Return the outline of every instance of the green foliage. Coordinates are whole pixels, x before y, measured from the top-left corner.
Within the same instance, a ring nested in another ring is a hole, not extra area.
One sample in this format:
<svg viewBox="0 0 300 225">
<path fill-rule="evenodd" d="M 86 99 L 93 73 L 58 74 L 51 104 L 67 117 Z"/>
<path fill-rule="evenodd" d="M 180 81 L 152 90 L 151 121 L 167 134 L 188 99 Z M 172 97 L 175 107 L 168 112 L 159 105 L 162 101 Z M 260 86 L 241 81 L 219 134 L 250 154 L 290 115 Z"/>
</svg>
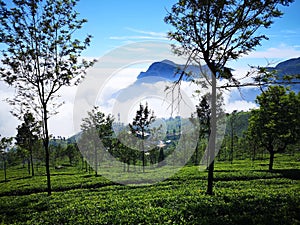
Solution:
<svg viewBox="0 0 300 225">
<path fill-rule="evenodd" d="M 98 107 L 95 106 L 92 110 L 88 112 L 88 117 L 84 118 L 81 125 L 82 132 L 78 143 L 82 153 L 85 158 L 89 160 L 94 159 L 93 167 L 97 176 L 98 170 L 99 162 L 103 161 L 104 154 L 107 147 L 111 147 L 112 133 L 113 135 L 112 125 L 114 118 L 110 115 L 105 116 L 105 114 L 100 111 Z"/>
<path fill-rule="evenodd" d="M 80 155 L 81 157 L 81 154 L 76 143 L 72 144 L 68 144 L 63 153 L 65 155 L 68 157 L 70 165 L 72 165 L 76 163 L 77 160 L 78 162 Z"/>
<path fill-rule="evenodd" d="M 25 112 L 23 119 L 23 123 L 17 127 L 17 130 L 16 143 L 20 148 L 23 148 L 29 151 L 30 159 L 28 160 L 28 164 L 30 161 L 31 166 L 31 170 L 32 176 L 34 176 L 33 149 L 38 140 L 40 133 L 40 128 L 39 124 L 35 121 L 35 119 L 31 113 L 27 112 L 26 114 Z"/>
<path fill-rule="evenodd" d="M 40 128 L 38 124 L 35 120 L 35 119 L 31 113 L 25 113 L 23 119 L 24 122 L 20 125 L 17 128 L 18 134 L 17 132 L 16 140 L 16 144 L 19 145 L 19 146 L 29 150 L 30 148 L 34 143 L 34 142 L 38 140 L 39 131 Z"/>
<path fill-rule="evenodd" d="M 7 149 L 11 146 L 13 138 L 10 138 L 2 137 L 0 141 L 0 156 L 3 162 L 4 177 L 4 181 L 7 181 L 7 174 L 6 176 L 7 172 Z"/>
<path fill-rule="evenodd" d="M 8 5 L 1 0 L 0 5 L 1 24 L 0 29 L 1 43 L 4 44 L 3 56 L 1 60 L 3 66 L 0 67 L 1 77 L 7 82 L 15 86 L 18 91 L 17 96 L 11 103 L 15 105 L 21 105 L 25 109 L 36 111 L 45 107 L 45 105 L 52 104 L 48 109 L 51 113 L 58 106 L 54 104 L 55 93 L 63 86 L 68 86 L 72 84 L 78 84 L 84 75 L 87 68 L 94 63 L 83 60 L 82 62 L 78 61 L 82 51 L 88 47 L 90 43 L 91 36 L 89 34 L 83 42 L 73 38 L 73 33 L 77 30 L 81 28 L 86 21 L 85 19 L 77 19 L 78 14 L 74 9 L 78 1 L 73 0 L 61 1 L 47 0 L 13 1 L 12 5 Z M 41 112 L 39 116 L 44 115 Z"/>
<path fill-rule="evenodd" d="M 150 133 L 150 125 L 154 122 L 155 118 L 153 110 L 152 112 L 148 107 L 148 105 L 146 102 L 146 106 L 140 104 L 140 106 L 136 113 L 135 118 L 134 116 L 132 124 L 129 124 L 129 126 L 134 134 L 136 134 L 142 138 L 143 139 L 145 138 L 146 134 L 145 135 L 146 132 Z"/>
<path fill-rule="evenodd" d="M 116 144 L 115 144 L 113 149 L 112 154 L 115 158 L 117 158 L 122 162 L 124 163 L 124 171 L 126 171 L 126 164 L 127 166 L 127 171 L 128 173 L 130 169 L 130 165 L 136 165 L 136 164 L 141 152 L 135 148 L 134 149 L 133 143 L 135 143 L 134 137 L 132 135 L 128 135 L 128 133 L 125 128 L 124 130 L 120 132 L 115 140 Z"/>
<path fill-rule="evenodd" d="M 140 106 L 136 113 L 135 117 L 133 118 L 133 122 L 129 124 L 132 134 L 136 135 L 138 137 L 142 139 L 139 143 L 139 147 L 138 149 L 142 151 L 142 155 L 143 171 L 144 173 L 146 163 L 145 162 L 145 150 L 146 152 L 145 146 L 145 142 L 144 140 L 146 136 L 146 132 L 151 133 L 151 129 L 150 126 L 155 120 L 154 112 L 149 109 L 148 105 L 146 101 L 146 106 L 142 105 L 140 102 Z"/>
<path fill-rule="evenodd" d="M 252 140 L 270 152 L 270 168 L 272 170 L 274 154 L 278 152 L 284 152 L 289 144 L 293 144 L 298 141 L 300 130 L 300 94 L 297 95 L 293 92 L 288 92 L 288 90 L 282 86 L 271 86 L 257 98 L 257 102 L 260 106 L 258 110 L 253 110 L 250 120 L 248 135 Z"/>
<path fill-rule="evenodd" d="M 19 118 L 24 114 L 23 110 L 32 112 L 42 124 L 43 143 L 45 151 L 45 156 L 47 171 L 48 194 L 51 195 L 50 173 L 49 166 L 49 143 L 48 122 L 49 116 L 54 114 L 61 103 L 57 102 L 57 92 L 64 86 L 77 85 L 84 76 L 87 68 L 93 65 L 94 61 L 90 62 L 85 60 L 79 61 L 82 51 L 86 49 L 90 43 L 91 36 L 89 35 L 82 41 L 73 38 L 74 32 L 82 27 L 86 20 L 84 19 L 78 19 L 78 14 L 75 10 L 77 0 L 16 0 L 7 5 L 4 0 L 0 0 L 0 40 L 3 45 L 0 70 L 0 74 L 4 81 L 16 88 L 16 96 L 8 102 L 15 107 L 13 114 Z"/>
<path fill-rule="evenodd" d="M 260 45 L 263 39 L 269 39 L 264 35 L 255 33 L 260 28 L 269 28 L 275 18 L 279 17 L 283 14 L 279 9 L 279 5 L 288 5 L 294 0 L 288 0 L 284 1 L 280 0 L 263 1 L 259 0 L 255 1 L 235 1 L 213 0 L 209 1 L 197 0 L 179 0 L 172 8 L 165 18 L 165 22 L 173 26 L 176 30 L 169 32 L 169 38 L 180 43 L 179 47 L 174 45 L 174 52 L 178 55 L 186 55 L 197 63 L 203 59 L 214 76 L 224 78 L 232 81 L 238 85 L 238 81 L 232 77 L 230 69 L 225 67 L 228 60 L 236 59 L 254 50 L 256 46 Z"/>
<path fill-rule="evenodd" d="M 7 148 L 11 146 L 13 139 L 13 138 L 2 137 L 0 141 L 0 150 L 1 152 L 4 151 L 2 152 L 6 151 Z"/>
<path fill-rule="evenodd" d="M 114 184 L 100 176 L 96 177 L 80 172 L 76 167 L 69 167 L 59 171 L 52 171 L 53 177 L 53 195 L 49 198 L 45 193 L 46 189 L 41 174 L 34 177 L 21 176 L 20 169 L 16 168 L 11 168 L 8 174 L 10 178 L 9 182 L 0 182 L 0 221 L 5 224 L 163 224 L 225 224 L 283 224 L 292 225 L 300 223 L 300 218 L 298 214 L 300 203 L 299 190 L 300 172 L 299 154 L 293 156 L 284 154 L 278 154 L 276 160 L 276 169 L 271 172 L 267 170 L 268 161 L 264 160 L 253 163 L 248 160 L 237 160 L 232 164 L 221 162 L 216 165 L 215 172 L 215 193 L 212 197 L 205 194 L 207 171 L 199 171 L 199 167 L 192 166 L 182 168 L 178 173 L 166 180 L 151 186 L 144 184 L 124 186 Z"/>
</svg>

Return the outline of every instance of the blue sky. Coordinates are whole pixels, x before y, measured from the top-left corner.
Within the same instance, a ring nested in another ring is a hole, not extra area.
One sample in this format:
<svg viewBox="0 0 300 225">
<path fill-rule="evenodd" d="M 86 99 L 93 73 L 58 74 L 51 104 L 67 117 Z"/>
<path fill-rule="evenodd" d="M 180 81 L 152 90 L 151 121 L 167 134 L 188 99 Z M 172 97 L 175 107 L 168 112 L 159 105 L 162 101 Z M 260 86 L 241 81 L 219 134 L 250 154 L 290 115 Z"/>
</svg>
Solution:
<svg viewBox="0 0 300 225">
<path fill-rule="evenodd" d="M 87 33 L 93 35 L 91 46 L 83 53 L 84 57 L 100 58 L 116 49 L 127 44 L 144 41 L 155 41 L 169 43 L 166 37 L 166 33 L 173 28 L 169 25 L 165 24 L 163 20 L 167 13 L 177 1 L 173 0 L 113 0 L 81 0 L 77 6 L 77 10 L 80 14 L 80 18 L 85 18 L 89 21 L 75 34 L 80 38 L 84 37 Z M 285 14 L 282 18 L 277 19 L 270 29 L 260 31 L 261 34 L 265 34 L 271 39 L 262 42 L 262 46 L 257 47 L 256 51 L 245 57 L 229 64 L 237 73 L 241 72 L 245 72 L 249 69 L 248 65 L 259 65 L 264 66 L 269 62 L 276 64 L 290 58 L 300 57 L 300 16 L 299 12 L 300 6 L 300 1 L 296 0 L 290 7 L 285 7 L 282 9 Z M 56 136 L 69 136 L 74 134 L 73 123 L 73 108 L 76 92 L 76 88 L 63 89 L 60 93 L 65 104 L 61 109 L 59 114 L 50 120 L 50 132 Z M 115 77 L 115 80 L 111 79 L 107 84 L 106 90 L 116 91 L 129 85 L 134 82 L 138 74 L 146 69 L 148 64 L 142 64 L 142 70 L 137 67 L 121 71 L 122 77 Z M 0 134 L 3 136 L 11 136 L 16 134 L 16 127 L 20 122 L 15 119 L 9 112 L 12 108 L 1 100 L 0 105 Z M 236 101 L 229 103 L 228 108 L 233 109 L 235 108 L 240 109 L 250 108 L 254 104 L 246 100 L 238 99 L 240 93 L 236 92 L 231 97 Z M 13 95 L 14 90 L 8 88 L 0 82 L 0 96 L 2 100 Z M 191 87 L 187 86 L 187 90 Z"/>
<path fill-rule="evenodd" d="M 163 20 L 167 12 L 176 1 L 174 0 L 154 0 L 150 1 L 142 0 L 119 1 L 103 0 L 85 0 L 78 3 L 78 10 L 82 18 L 87 18 L 88 22 L 80 32 L 80 34 L 92 34 L 94 37 L 91 47 L 84 54 L 87 56 L 92 56 L 97 57 L 117 47 L 134 41 L 153 40 L 161 40 L 172 27 L 164 22 Z M 300 19 L 299 11 L 300 7 L 300 2 L 296 1 L 288 7 L 283 7 L 284 16 L 275 20 L 275 22 L 270 29 L 260 30 L 270 38 L 268 41 L 264 41 L 262 46 L 257 48 L 257 51 L 266 51 L 273 48 L 279 49 L 284 48 L 291 50 L 300 51 L 300 45 L 299 41 L 300 35 L 300 27 L 299 23 Z M 279 60 L 284 60 L 290 57 L 284 57 L 283 53 L 275 55 L 275 50 L 273 57 Z M 266 58 L 270 58 L 268 54 L 266 54 Z M 291 52 L 291 57 L 295 56 Z"/>
<path fill-rule="evenodd" d="M 121 45 L 126 44 L 130 41 L 142 41 L 147 39 L 145 38 L 160 38 L 165 35 L 169 28 L 167 24 L 165 24 L 163 20 L 166 14 L 166 10 L 171 8 L 171 6 L 177 1 L 163 0 L 165 1 L 157 0 L 146 1 L 144 0 L 136 0 L 124 1 L 120 0 L 116 1 L 106 0 L 85 0 L 78 3 L 78 11 L 83 18 L 87 18 L 88 22 L 81 31 L 83 33 L 88 33 L 94 35 L 92 46 L 85 54 L 88 55 L 98 56 Z"/>
</svg>

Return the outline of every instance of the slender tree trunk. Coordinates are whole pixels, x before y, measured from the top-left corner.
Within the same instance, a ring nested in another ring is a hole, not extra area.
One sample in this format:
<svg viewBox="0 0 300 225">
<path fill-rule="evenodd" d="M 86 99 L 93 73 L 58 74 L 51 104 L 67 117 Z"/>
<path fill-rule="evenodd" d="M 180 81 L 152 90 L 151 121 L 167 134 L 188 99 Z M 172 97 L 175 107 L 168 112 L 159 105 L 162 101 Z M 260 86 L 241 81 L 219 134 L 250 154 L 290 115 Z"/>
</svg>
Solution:
<svg viewBox="0 0 300 225">
<path fill-rule="evenodd" d="M 96 146 L 94 146 L 95 158 L 95 163 L 94 161 L 95 167 L 95 176 L 98 176 L 98 159 L 97 150 Z"/>
<path fill-rule="evenodd" d="M 145 153 L 143 149 L 142 156 L 142 166 L 143 168 L 142 169 L 144 174 L 145 170 Z"/>
<path fill-rule="evenodd" d="M 31 170 L 30 166 L 31 162 L 29 157 L 27 160 L 27 168 L 29 176 L 30 174 L 30 168 Z"/>
<path fill-rule="evenodd" d="M 269 170 L 272 171 L 273 169 L 274 155 L 275 154 L 273 150 L 270 151 L 269 166 Z"/>
<path fill-rule="evenodd" d="M 145 171 L 145 156 L 144 141 L 144 131 L 142 128 L 142 160 L 143 174 Z"/>
<path fill-rule="evenodd" d="M 233 157 L 234 147 L 233 148 L 234 144 L 234 140 L 233 129 L 233 125 L 231 122 L 231 149 L 230 156 L 231 154 L 230 159 L 232 165 L 233 161 Z"/>
<path fill-rule="evenodd" d="M 31 172 L 32 176 L 34 176 L 33 152 L 32 152 L 32 149 L 30 149 L 30 161 L 31 161 L 31 170 L 33 171 Z M 31 147 L 30 147 L 31 148 Z"/>
<path fill-rule="evenodd" d="M 209 146 L 209 160 L 210 164 L 208 170 L 209 168 L 208 175 L 208 179 L 207 194 L 209 195 L 213 195 L 213 182 L 214 162 L 215 155 L 216 137 L 216 74 L 213 74 L 212 77 L 212 90 L 211 109 L 211 114 L 210 127 Z"/>
<path fill-rule="evenodd" d="M 198 160 L 199 156 L 199 142 L 201 138 L 199 135 L 198 139 L 195 152 L 195 158 L 194 165 L 198 166 L 199 164 L 199 158 Z"/>
<path fill-rule="evenodd" d="M 84 158 L 85 157 L 81 156 L 81 165 L 82 171 L 84 168 Z"/>
<path fill-rule="evenodd" d="M 45 151 L 46 168 L 47 184 L 47 190 L 48 196 L 51 196 L 51 183 L 50 166 L 50 161 L 49 144 L 49 140 L 48 125 L 48 121 L 47 108 L 45 104 L 43 108 L 44 112 L 43 117 L 44 123 L 44 136 L 43 143 Z"/>
<path fill-rule="evenodd" d="M 4 161 L 4 173 L 5 183 L 7 180 L 7 167 L 6 158 Z"/>
</svg>

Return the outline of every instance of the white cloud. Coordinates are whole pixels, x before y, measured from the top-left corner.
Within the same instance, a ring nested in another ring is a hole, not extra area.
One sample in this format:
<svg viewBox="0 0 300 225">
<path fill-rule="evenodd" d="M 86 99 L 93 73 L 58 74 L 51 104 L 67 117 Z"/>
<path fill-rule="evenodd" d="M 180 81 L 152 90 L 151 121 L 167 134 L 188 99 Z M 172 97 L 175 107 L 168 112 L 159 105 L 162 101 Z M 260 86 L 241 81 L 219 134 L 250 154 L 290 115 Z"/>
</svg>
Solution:
<svg viewBox="0 0 300 225">
<path fill-rule="evenodd" d="M 288 46 L 284 44 L 283 44 L 278 47 L 269 48 L 264 51 L 254 51 L 249 54 L 250 55 L 246 55 L 242 58 L 254 58 L 271 59 L 275 59 L 273 58 L 280 59 L 286 59 L 290 58 L 299 57 L 300 55 L 300 51 L 291 46 Z"/>
<path fill-rule="evenodd" d="M 64 104 L 58 108 L 58 112 L 57 114 L 50 117 L 49 122 L 49 132 L 55 136 L 63 136 L 67 137 L 74 134 L 73 122 L 73 106 L 77 89 L 76 85 L 71 87 L 63 87 L 59 90 L 58 94 L 60 95 L 60 99 L 56 99 L 61 102 L 62 100 Z"/>
<path fill-rule="evenodd" d="M 142 34 L 146 34 L 152 36 L 164 37 L 166 36 L 166 32 L 157 32 L 149 31 L 141 30 L 129 27 L 124 28 L 127 29 L 127 30 Z"/>
<path fill-rule="evenodd" d="M 136 36 L 137 35 L 133 36 L 112 36 L 108 39 L 115 40 L 169 40 L 165 37 L 153 36 L 140 36 L 142 35 Z"/>
<path fill-rule="evenodd" d="M 8 104 L 1 101 L 0 106 L 0 134 L 3 138 L 4 136 L 8 137 L 15 136 L 16 134 L 16 129 L 18 125 L 20 123 L 10 112 L 11 108 Z"/>
<path fill-rule="evenodd" d="M 249 111 L 249 110 L 257 108 L 257 105 L 255 103 L 243 100 L 240 100 L 236 101 L 230 102 L 225 105 L 226 112 L 229 113 L 230 113 L 235 110 L 242 111 Z"/>
<path fill-rule="evenodd" d="M 252 109 L 257 108 L 257 106 L 254 102 L 254 98 L 255 99 L 257 94 L 259 94 L 259 90 L 256 88 L 250 87 L 252 88 L 246 88 L 241 89 L 241 93 L 238 89 L 233 89 L 229 91 L 225 91 L 223 95 L 224 99 L 224 105 L 225 111 L 226 113 L 230 113 L 234 110 L 241 111 L 248 111 Z"/>
<path fill-rule="evenodd" d="M 112 36 L 108 39 L 115 40 L 152 40 L 168 40 L 166 33 L 167 32 L 158 32 L 148 31 L 136 29 L 134 28 L 126 27 L 125 29 L 134 33 L 141 34 L 139 35 L 119 36 Z"/>
<path fill-rule="evenodd" d="M 73 128 L 74 121 L 74 105 L 76 100 L 78 106 L 75 111 L 82 112 L 77 115 L 82 115 L 94 105 L 98 102 L 103 107 L 103 111 L 107 113 L 111 113 L 112 107 L 117 103 L 116 96 L 111 96 L 115 93 L 129 86 L 136 81 L 136 78 L 141 71 L 146 71 L 151 63 L 168 59 L 180 64 L 184 63 L 184 59 L 174 56 L 171 51 L 169 44 L 160 42 L 139 42 L 114 49 L 99 59 L 99 62 L 95 64 L 95 67 L 89 70 L 87 77 L 79 87 L 69 87 L 63 88 L 59 93 L 61 96 L 60 100 L 66 103 L 59 109 L 59 113 L 51 118 L 49 122 L 50 132 L 57 136 L 69 136 L 78 131 L 78 127 Z M 7 104 L 0 103 L 0 114 L 1 118 L 0 123 L 1 126 L 0 133 L 11 135 L 15 134 L 15 128 L 18 122 L 9 113 L 10 108 Z M 271 48 L 266 51 L 253 53 L 249 56 L 244 57 L 246 63 L 252 57 L 257 57 L 264 58 L 269 56 L 276 57 L 291 56 L 296 54 L 300 55 L 300 52 L 291 47 L 287 48 L 281 46 L 278 48 Z M 230 112 L 235 109 L 240 110 L 247 110 L 256 106 L 252 101 L 248 99 L 234 98 L 228 94 L 225 98 L 226 111 Z M 194 105 L 198 104 L 199 99 L 192 97 L 195 91 L 198 87 L 188 82 L 182 82 L 182 90 Z M 148 84 L 140 87 L 147 95 L 151 96 L 151 91 L 158 89 L 164 90 L 165 86 L 159 83 L 154 84 Z M 166 105 L 162 105 L 162 100 L 153 100 L 154 107 L 158 114 L 161 115 L 167 114 Z M 162 33 L 143 31 L 127 28 L 130 30 L 142 34 L 146 36 L 161 37 Z M 248 71 L 249 67 L 240 66 L 233 72 L 238 76 L 243 76 Z M 1 85 L 1 98 L 9 93 L 13 95 L 13 90 L 6 90 Z"/>
<path fill-rule="evenodd" d="M 5 99 L 9 98 L 11 99 L 14 95 L 14 89 L 10 87 L 9 87 L 2 81 L 0 81 L 0 134 L 2 137 L 5 136 L 9 137 L 10 136 L 15 136 L 16 134 L 16 128 L 19 123 L 19 121 L 9 112 L 12 110 L 12 106 L 9 105 L 5 100 Z"/>
</svg>

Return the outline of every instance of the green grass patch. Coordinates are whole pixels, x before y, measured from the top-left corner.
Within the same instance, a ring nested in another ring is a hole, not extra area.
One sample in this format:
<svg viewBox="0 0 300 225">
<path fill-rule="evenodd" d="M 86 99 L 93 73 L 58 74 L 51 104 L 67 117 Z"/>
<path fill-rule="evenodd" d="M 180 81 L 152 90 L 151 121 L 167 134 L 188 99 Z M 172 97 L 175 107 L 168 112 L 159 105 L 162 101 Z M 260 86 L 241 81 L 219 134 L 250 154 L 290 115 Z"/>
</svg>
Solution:
<svg viewBox="0 0 300 225">
<path fill-rule="evenodd" d="M 32 178 L 27 176 L 10 176 L 9 181 L 0 183 L 0 224 L 41 224 L 219 224 L 300 224 L 300 199 L 299 195 L 300 189 L 299 171 L 300 167 L 297 156 L 280 155 L 276 158 L 274 171 L 268 172 L 267 160 L 251 162 L 246 160 L 236 161 L 232 164 L 224 162 L 217 162 L 215 168 L 214 196 L 205 195 L 207 171 L 199 171 L 199 167 L 193 166 L 186 166 L 173 176 L 161 182 L 152 185 L 142 184 L 125 186 L 116 184 L 100 176 L 96 177 L 91 174 L 86 173 L 74 167 L 70 167 L 57 171 L 53 170 L 52 182 L 54 191 L 52 196 L 48 197 L 45 192 L 45 178 L 42 173 Z"/>
</svg>

